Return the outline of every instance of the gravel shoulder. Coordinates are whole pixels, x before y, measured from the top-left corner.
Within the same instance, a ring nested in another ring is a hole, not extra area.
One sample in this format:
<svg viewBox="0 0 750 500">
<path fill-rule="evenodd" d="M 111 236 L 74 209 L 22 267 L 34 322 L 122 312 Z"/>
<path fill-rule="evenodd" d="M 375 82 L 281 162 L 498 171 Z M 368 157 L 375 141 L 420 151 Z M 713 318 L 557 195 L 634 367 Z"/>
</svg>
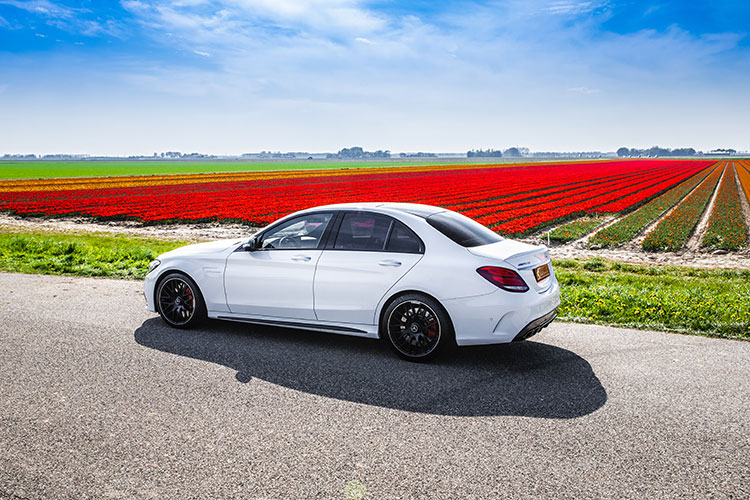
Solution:
<svg viewBox="0 0 750 500">
<path fill-rule="evenodd" d="M 384 345 L 368 339 L 213 322 L 196 331 L 173 331 L 145 309 L 140 282 L 0 273 L 3 294 L 0 325 L 0 498 L 345 498 L 347 484 L 364 485 L 368 498 L 749 498 L 750 488 L 750 343 L 594 326 L 556 323 L 526 343 L 463 349 L 433 364 L 410 364 L 397 359 Z"/>
</svg>

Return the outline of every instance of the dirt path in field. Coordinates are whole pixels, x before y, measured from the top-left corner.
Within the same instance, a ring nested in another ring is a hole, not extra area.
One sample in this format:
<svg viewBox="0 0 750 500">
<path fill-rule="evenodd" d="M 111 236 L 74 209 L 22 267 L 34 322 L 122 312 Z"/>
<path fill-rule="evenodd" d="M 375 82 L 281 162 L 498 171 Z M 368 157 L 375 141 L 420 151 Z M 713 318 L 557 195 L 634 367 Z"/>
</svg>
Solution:
<svg viewBox="0 0 750 500">
<path fill-rule="evenodd" d="M 57 233 L 79 234 L 84 233 L 101 233 L 109 235 L 121 235 L 173 240 L 198 241 L 248 237 L 256 232 L 258 228 L 240 224 L 218 223 L 174 224 L 144 225 L 134 221 L 104 221 L 100 222 L 82 217 L 59 218 L 21 217 L 0 213 L 0 231 L 47 231 Z"/>
<path fill-rule="evenodd" d="M 594 250 L 567 245 L 550 248 L 550 254 L 554 259 L 586 259 L 594 257 L 643 265 L 668 265 L 692 267 L 711 269 L 716 268 L 750 269 L 750 252 L 746 250 L 720 255 L 716 255 L 706 252 L 696 252 L 690 251 L 653 253 L 642 251 L 633 251 L 625 249 L 616 249 Z M 539 240 L 533 243 L 540 244 Z"/>
<path fill-rule="evenodd" d="M 699 221 L 693 232 L 687 241 L 685 247 L 687 250 L 695 252 L 700 250 L 703 237 L 707 229 L 710 218 L 717 200 L 721 185 L 725 176 L 733 174 L 734 170 L 731 163 L 727 162 L 724 167 L 724 170 L 715 187 L 705 211 L 701 215 Z"/>
</svg>

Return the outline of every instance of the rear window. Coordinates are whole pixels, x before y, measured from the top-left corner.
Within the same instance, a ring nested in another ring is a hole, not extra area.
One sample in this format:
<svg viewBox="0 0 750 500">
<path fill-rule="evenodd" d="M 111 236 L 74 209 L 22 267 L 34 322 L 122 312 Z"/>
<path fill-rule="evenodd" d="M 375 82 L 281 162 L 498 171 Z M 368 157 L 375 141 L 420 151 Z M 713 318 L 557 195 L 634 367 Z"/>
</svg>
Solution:
<svg viewBox="0 0 750 500">
<path fill-rule="evenodd" d="M 498 234 L 479 223 L 467 217 L 455 212 L 449 211 L 445 211 L 427 217 L 426 220 L 431 226 L 456 243 L 464 247 L 473 247 L 485 245 L 504 240 Z"/>
</svg>

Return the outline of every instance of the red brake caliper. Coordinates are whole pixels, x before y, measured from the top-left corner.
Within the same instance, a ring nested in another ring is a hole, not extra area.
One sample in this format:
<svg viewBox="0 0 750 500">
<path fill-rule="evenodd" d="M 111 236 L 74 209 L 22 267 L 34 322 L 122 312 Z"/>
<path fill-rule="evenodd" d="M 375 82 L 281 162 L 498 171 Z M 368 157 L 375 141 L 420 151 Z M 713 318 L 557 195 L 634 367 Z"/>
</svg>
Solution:
<svg viewBox="0 0 750 500">
<path fill-rule="evenodd" d="M 429 336 L 434 337 L 437 335 L 437 325 L 434 321 L 432 324 L 428 326 L 426 332 Z"/>
</svg>

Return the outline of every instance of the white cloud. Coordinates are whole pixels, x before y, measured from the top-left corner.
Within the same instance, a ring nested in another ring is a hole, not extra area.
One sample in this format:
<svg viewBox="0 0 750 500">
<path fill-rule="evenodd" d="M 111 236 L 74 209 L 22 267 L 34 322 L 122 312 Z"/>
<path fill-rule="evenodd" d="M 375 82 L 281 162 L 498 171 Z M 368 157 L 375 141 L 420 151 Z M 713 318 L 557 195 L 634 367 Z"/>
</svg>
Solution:
<svg viewBox="0 0 750 500">
<path fill-rule="evenodd" d="M 584 86 L 581 86 L 577 87 L 573 87 L 568 89 L 569 93 L 570 92 L 587 95 L 596 94 L 597 94 L 601 92 L 601 90 L 596 88 L 589 88 Z"/>
<path fill-rule="evenodd" d="M 543 9 L 551 14 L 564 15 L 579 14 L 593 11 L 597 8 L 601 7 L 603 2 L 594 2 L 588 1 L 582 2 L 560 1 L 555 1 Z"/>
<path fill-rule="evenodd" d="M 84 72 L 106 72 L 106 82 L 133 96 L 114 100 L 125 103 L 116 114 L 140 131 L 135 121 L 128 122 L 132 107 L 150 116 L 171 116 L 175 133 L 154 131 L 130 138 L 148 149 L 185 149 L 219 153 L 269 149 L 335 150 L 349 144 L 396 150 L 464 151 L 473 147 L 503 147 L 516 144 L 544 150 L 615 148 L 620 145 L 639 146 L 645 136 L 671 148 L 688 144 L 702 149 L 703 143 L 678 140 L 696 133 L 679 119 L 687 101 L 709 116 L 717 108 L 727 114 L 726 127 L 740 123 L 750 110 L 744 83 L 748 72 L 736 71 L 743 61 L 716 62 L 740 42 L 737 34 L 696 37 L 678 28 L 622 34 L 601 31 L 607 17 L 606 2 L 511 0 L 468 7 L 426 20 L 413 15 L 397 16 L 374 12 L 363 3 L 351 0 L 282 1 L 258 0 L 127 0 L 122 3 L 140 25 L 138 35 L 152 37 L 150 43 L 164 48 L 152 61 L 140 53 L 122 61 L 82 66 Z M 722 133 L 728 138 L 740 135 L 733 129 L 711 129 L 698 127 L 707 138 Z M 108 99 L 87 101 L 88 96 L 77 105 L 93 109 Z M 659 116 L 642 125 L 644 109 L 654 110 Z M 102 83 L 101 95 L 108 97 L 113 89 Z M 659 138 L 665 133 L 672 133 L 673 143 Z M 112 142 L 124 136 L 111 129 Z M 61 122 L 71 116 L 60 111 Z"/>
<path fill-rule="evenodd" d="M 276 37 L 296 34 L 311 37 L 324 37 L 363 36 L 387 28 L 387 19 L 361 6 L 355 0 L 309 0 L 305 1 L 283 0 L 201 0 L 176 2 L 168 0 L 128 0 L 121 2 L 124 8 L 137 15 L 149 26 L 173 29 L 196 29 L 194 35 L 210 38 L 225 36 L 234 40 L 249 36 L 256 37 L 260 34 Z"/>
<path fill-rule="evenodd" d="M 105 35 L 119 37 L 124 36 L 124 27 L 118 22 L 113 20 L 89 19 L 84 18 L 92 12 L 88 9 L 82 8 L 75 8 L 45 0 L 30 0 L 26 1 L 10 0 L 0 0 L 0 5 L 9 5 L 46 18 L 46 23 L 59 29 L 86 36 L 94 36 Z"/>
<path fill-rule="evenodd" d="M 358 1 L 350 0 L 235 0 L 226 3 L 228 7 L 233 4 L 242 8 L 248 13 L 265 17 L 285 26 L 300 27 L 318 32 L 349 32 L 368 33 L 382 29 L 386 26 L 386 20 L 360 5 Z"/>
<path fill-rule="evenodd" d="M 48 17 L 68 19 L 74 17 L 77 13 L 87 11 L 84 9 L 77 9 L 54 3 L 48 0 L 27 0 L 23 1 L 17 0 L 0 0 L 0 4 L 8 5 L 37 14 L 43 15 Z"/>
</svg>

